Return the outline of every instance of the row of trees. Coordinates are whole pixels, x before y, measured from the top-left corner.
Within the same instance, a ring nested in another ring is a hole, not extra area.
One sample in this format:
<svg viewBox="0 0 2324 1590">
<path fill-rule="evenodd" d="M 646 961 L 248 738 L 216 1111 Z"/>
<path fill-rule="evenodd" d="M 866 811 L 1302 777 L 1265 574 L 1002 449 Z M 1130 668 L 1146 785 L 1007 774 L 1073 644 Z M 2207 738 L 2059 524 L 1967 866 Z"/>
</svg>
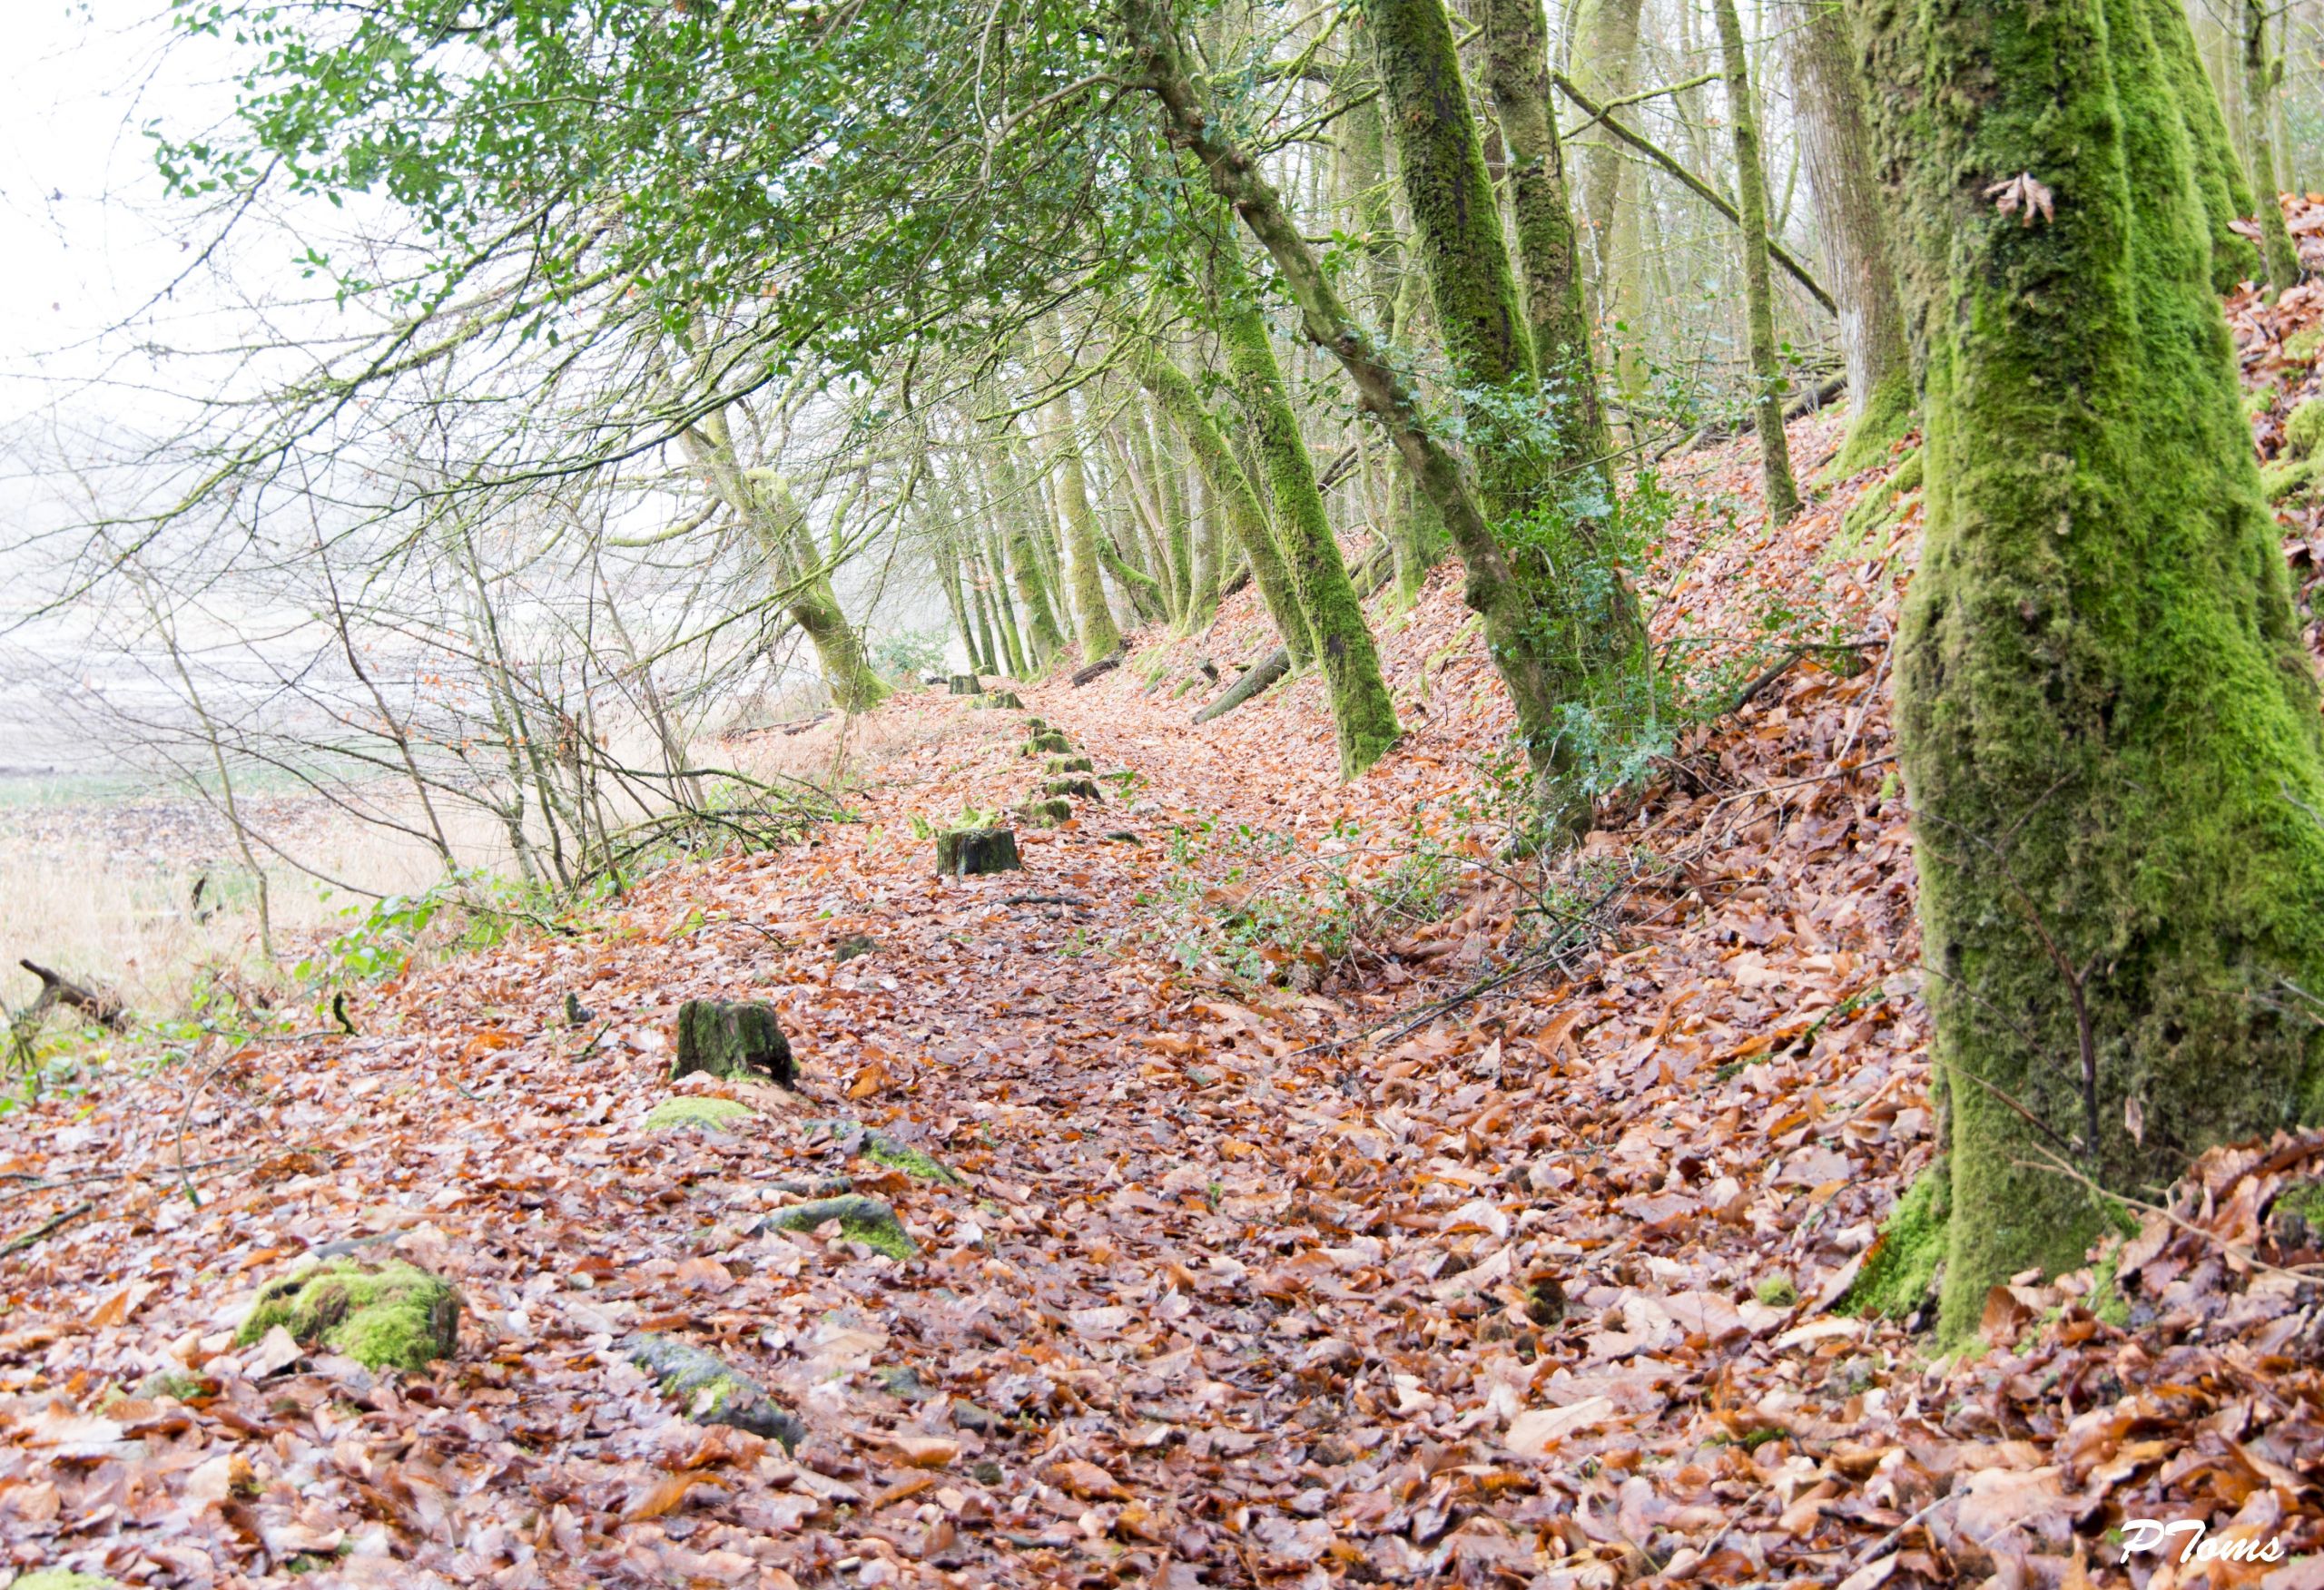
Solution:
<svg viewBox="0 0 2324 1590">
<path fill-rule="evenodd" d="M 162 145 L 174 182 L 241 211 L 261 192 L 385 198 L 409 235 L 332 269 L 379 327 L 213 419 L 160 505 L 102 525 L 103 569 L 220 555 L 225 524 L 290 567 L 285 506 L 330 505 L 300 538 L 318 568 L 436 580 L 475 657 L 537 643 L 553 608 L 496 607 L 458 539 L 561 503 L 574 525 L 509 555 L 576 597 L 565 633 L 620 624 L 625 688 L 660 703 L 669 782 L 684 781 L 686 727 L 652 682 L 684 656 L 704 693 L 781 635 L 802 638 L 833 703 L 860 711 L 886 689 L 842 594 L 872 594 L 901 569 L 943 603 L 972 661 L 1016 673 L 1112 653 L 1137 624 L 1202 625 L 1225 588 L 1254 584 L 1294 665 L 1323 675 L 1346 776 L 1383 756 L 1401 731 L 1361 601 L 1378 574 L 1406 594 L 1449 553 L 1509 695 L 1553 844 L 1588 828 L 1594 798 L 1653 747 L 1668 708 L 1630 573 L 1643 525 L 1633 467 L 1699 421 L 1701 328 L 1684 273 L 1720 296 L 1729 395 L 1758 432 L 1772 521 L 1800 500 L 1783 427 L 1811 317 L 1829 311 L 1856 414 L 1839 470 L 1875 466 L 1924 428 L 1928 531 L 1896 666 L 1904 763 L 1918 820 L 1929 986 L 1950 1122 L 1948 1326 L 1973 1324 L 1990 1281 L 2078 1257 L 2104 1209 L 2085 1185 L 2141 1186 L 2218 1140 L 2317 1108 L 2324 760 L 2314 693 L 2242 425 L 2217 290 L 2248 276 L 2296 276 L 2273 191 L 2274 18 L 2250 11 L 2232 123 L 2178 0 L 1815 5 L 1749 26 L 1733 0 L 1589 0 L 1552 38 L 1540 0 L 1386 0 L 1310 9 L 1164 0 L 945 5 L 384 0 L 359 12 L 224 6 L 183 13 L 188 28 L 264 45 L 230 133 Z M 492 735 L 518 786 L 539 735 L 503 722 Z M 1804 172 L 1819 258 L 1787 245 Z M 382 695 L 369 745 L 414 741 Z"/>
</svg>

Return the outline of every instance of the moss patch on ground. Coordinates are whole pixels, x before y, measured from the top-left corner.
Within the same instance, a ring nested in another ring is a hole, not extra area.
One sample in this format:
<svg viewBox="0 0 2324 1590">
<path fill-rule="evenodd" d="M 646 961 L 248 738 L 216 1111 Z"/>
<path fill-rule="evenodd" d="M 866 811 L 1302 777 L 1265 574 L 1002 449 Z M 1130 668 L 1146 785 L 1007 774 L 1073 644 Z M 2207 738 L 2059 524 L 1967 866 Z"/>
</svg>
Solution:
<svg viewBox="0 0 2324 1590">
<path fill-rule="evenodd" d="M 900 1142 L 880 1131 L 852 1121 L 838 1120 L 811 1120 L 801 1124 L 810 1135 L 820 1133 L 843 1139 L 855 1136 L 859 1141 L 854 1151 L 875 1163 L 918 1178 L 956 1186 L 967 1184 L 960 1174 L 924 1151 Z"/>
<path fill-rule="evenodd" d="M 9 1590 L 120 1590 L 118 1581 L 112 1578 L 58 1568 L 45 1568 L 32 1572 L 15 1580 Z"/>
<path fill-rule="evenodd" d="M 236 1335 L 238 1345 L 255 1344 L 278 1324 L 303 1345 L 341 1354 L 372 1369 L 422 1369 L 432 1360 L 455 1357 L 461 1298 L 449 1283 L 401 1260 L 375 1261 L 344 1257 L 297 1268 L 267 1284 Z"/>
<path fill-rule="evenodd" d="M 811 1232 L 827 1222 L 837 1221 L 842 1236 L 900 1261 L 912 1257 L 917 1249 L 889 1204 L 862 1194 L 809 1202 L 773 1212 L 761 1224 L 761 1229 Z"/>
<path fill-rule="evenodd" d="M 1893 1208 L 1855 1281 L 1837 1306 L 1838 1312 L 1897 1319 L 1908 1317 L 1933 1299 L 1938 1271 L 1945 1254 L 1950 1189 L 1946 1164 L 1942 1160 L 1925 1170 Z"/>
<path fill-rule="evenodd" d="M 667 1130 L 686 1127 L 701 1127 L 731 1131 L 741 1122 L 754 1117 L 754 1112 L 736 1101 L 714 1097 L 682 1097 L 667 1099 L 655 1106 L 643 1122 L 647 1130 Z"/>
</svg>

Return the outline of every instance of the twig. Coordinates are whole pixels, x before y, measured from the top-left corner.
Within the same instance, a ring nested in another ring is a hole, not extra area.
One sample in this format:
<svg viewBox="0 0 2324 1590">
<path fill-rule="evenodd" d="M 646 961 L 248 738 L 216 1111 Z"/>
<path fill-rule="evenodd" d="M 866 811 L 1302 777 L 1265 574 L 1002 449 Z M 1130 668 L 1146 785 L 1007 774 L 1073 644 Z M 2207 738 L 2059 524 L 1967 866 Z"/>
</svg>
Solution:
<svg viewBox="0 0 2324 1590">
<path fill-rule="evenodd" d="M 93 1212 L 95 1206 L 93 1202 L 84 1202 L 31 1230 L 0 1245 L 0 1254 L 12 1254 L 33 1245 L 69 1222 Z"/>
<path fill-rule="evenodd" d="M 1769 794 L 1824 782 L 1834 778 L 1895 761 L 1896 753 L 1891 752 L 1849 767 L 1835 767 L 1822 774 L 1784 783 L 1733 791 L 1722 797 L 1718 804 L 1722 806 L 1728 801 L 1755 796 Z"/>
<path fill-rule="evenodd" d="M 1943 1503 L 1952 1498 L 1949 1495 L 1937 1497 L 1889 1532 L 1856 1559 L 1854 1565 L 1859 1568 L 1876 1559 L 1909 1530 L 1925 1520 Z"/>
<path fill-rule="evenodd" d="M 1845 763 L 1865 723 L 1879 699 L 1878 693 L 1895 651 L 1892 647 L 1885 647 L 1864 701 L 1855 716 L 1839 751 L 1833 759 L 1835 767 Z"/>
<path fill-rule="evenodd" d="M 89 1183 L 135 1177 L 143 1173 L 140 1169 L 130 1169 L 88 1172 L 48 1180 L 32 1179 L 34 1183 L 0 1192 L 0 1204 L 31 1194 Z M 192 1171 L 240 1163 L 255 1156 L 242 1154 L 194 1163 L 182 1168 Z"/>
<path fill-rule="evenodd" d="M 1091 903 L 1083 898 L 1059 895 L 1032 894 L 1008 897 L 999 902 L 1001 907 L 1049 904 L 1089 908 Z"/>
<path fill-rule="evenodd" d="M 2176 1229 L 2190 1233 L 2252 1269 L 2308 1282 L 2324 1271 L 2324 1264 L 2289 1268 L 2262 1261 L 2250 1251 L 2190 1222 L 2165 1205 L 2152 1203 L 2104 1188 L 2060 1157 L 2036 1148 L 2033 1151 L 2041 1156 L 2034 1162 L 2014 1162 L 2023 1167 L 2046 1169 L 2073 1180 L 2095 1195 L 2159 1216 Z"/>
</svg>

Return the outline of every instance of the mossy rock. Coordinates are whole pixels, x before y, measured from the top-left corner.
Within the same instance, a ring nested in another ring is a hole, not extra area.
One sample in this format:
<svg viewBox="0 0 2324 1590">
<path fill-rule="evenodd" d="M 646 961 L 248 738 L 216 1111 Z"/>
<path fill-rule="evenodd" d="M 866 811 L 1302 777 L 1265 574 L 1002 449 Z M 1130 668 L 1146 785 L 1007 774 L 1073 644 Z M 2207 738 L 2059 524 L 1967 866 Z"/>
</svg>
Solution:
<svg viewBox="0 0 2324 1590">
<path fill-rule="evenodd" d="M 1044 769 L 1049 775 L 1055 776 L 1075 773 L 1090 773 L 1094 771 L 1094 763 L 1087 755 L 1059 755 L 1048 758 Z"/>
<path fill-rule="evenodd" d="M 681 1096 L 664 1100 L 655 1105 L 643 1122 L 645 1129 L 655 1131 L 696 1128 L 730 1132 L 738 1130 L 742 1123 L 754 1118 L 755 1112 L 736 1101 L 716 1097 Z"/>
<path fill-rule="evenodd" d="M 1013 831 L 1006 828 L 954 829 L 937 836 L 937 872 L 940 877 L 960 877 L 985 875 L 1021 869 L 1021 863 Z"/>
<path fill-rule="evenodd" d="M 778 1210 L 756 1223 L 753 1234 L 768 1230 L 811 1232 L 826 1222 L 838 1221 L 843 1236 L 900 1261 L 913 1256 L 917 1248 L 889 1204 L 866 1195 L 857 1194 L 810 1202 Z"/>
<path fill-rule="evenodd" d="M 1093 800 L 1102 800 L 1102 794 L 1095 780 L 1086 776 L 1073 777 L 1057 777 L 1047 780 L 1042 786 L 1043 794 L 1053 797 L 1068 797 Z"/>
<path fill-rule="evenodd" d="M 743 1076 L 792 1085 L 797 1075 L 790 1045 L 772 1007 L 764 1003 L 689 1000 L 682 1005 L 678 1015 L 676 1053 L 668 1076 L 673 1082 L 696 1072 L 724 1077 Z"/>
<path fill-rule="evenodd" d="M 1942 1159 L 1923 1171 L 1892 1209 L 1849 1290 L 1837 1304 L 1837 1312 L 1904 1320 L 1935 1302 L 1939 1271 L 1946 1253 L 1950 1189 L 1947 1165 Z"/>
<path fill-rule="evenodd" d="M 1017 810 L 1019 820 L 1031 827 L 1056 827 L 1072 819 L 1071 802 L 1063 797 L 1046 797 L 1027 800 Z"/>
<path fill-rule="evenodd" d="M 456 1357 L 461 1296 L 448 1282 L 400 1260 L 364 1260 L 350 1256 L 300 1266 L 265 1284 L 236 1336 L 238 1345 L 256 1344 L 279 1324 L 303 1346 L 341 1354 L 372 1369 L 424 1369 L 430 1361 Z"/>
<path fill-rule="evenodd" d="M 9 1590 L 122 1590 L 119 1582 L 109 1577 L 58 1568 L 44 1568 L 29 1573 L 15 1580 Z"/>
<path fill-rule="evenodd" d="M 810 1134 L 827 1134 L 835 1138 L 853 1141 L 852 1152 L 882 1165 L 918 1178 L 956 1186 L 966 1185 L 965 1178 L 921 1149 L 901 1143 L 877 1129 L 849 1120 L 810 1120 L 802 1123 L 803 1129 Z"/>
<path fill-rule="evenodd" d="M 684 1405 L 688 1418 L 697 1424 L 728 1426 L 781 1442 L 787 1450 L 793 1450 L 807 1433 L 799 1420 L 774 1402 L 761 1386 L 714 1354 L 674 1339 L 644 1332 L 623 1344 L 629 1359 L 654 1378 L 662 1394 Z"/>
<path fill-rule="evenodd" d="M 1021 749 L 1023 755 L 1031 756 L 1053 753 L 1063 754 L 1071 751 L 1071 744 L 1064 734 L 1053 730 L 1045 730 L 1032 733 Z"/>
</svg>

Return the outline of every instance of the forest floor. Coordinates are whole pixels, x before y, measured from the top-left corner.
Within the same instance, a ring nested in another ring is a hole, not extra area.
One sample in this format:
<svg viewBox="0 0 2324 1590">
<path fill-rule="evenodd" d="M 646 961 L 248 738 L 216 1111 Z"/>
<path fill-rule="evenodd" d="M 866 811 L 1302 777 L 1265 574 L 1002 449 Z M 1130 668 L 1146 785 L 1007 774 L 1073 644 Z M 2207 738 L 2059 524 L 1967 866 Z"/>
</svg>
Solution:
<svg viewBox="0 0 2324 1590">
<path fill-rule="evenodd" d="M 1886 469 L 1827 489 L 1780 534 L 1759 526 L 1748 443 L 1698 451 L 1664 471 L 1678 510 L 1646 589 L 1665 648 L 1739 684 L 1781 656 L 1769 635 L 1862 643 L 1798 654 L 1739 707 L 1687 731 L 1643 791 L 1551 879 L 1507 859 L 1495 761 L 1508 712 L 1444 568 L 1408 613 L 1373 604 L 1407 740 L 1365 778 L 1344 787 L 1313 679 L 1196 728 L 1196 660 L 1254 660 L 1268 642 L 1247 593 L 1198 641 L 1152 641 L 1097 682 L 1017 687 L 1093 763 L 1105 794 L 1058 829 L 1020 829 L 1021 872 L 938 878 L 928 830 L 1017 804 L 1037 779 L 1022 714 L 915 692 L 873 715 L 854 812 L 783 852 L 667 868 L 578 936 L 530 937 L 414 971 L 349 1001 L 354 1034 L 219 1051 L 18 1113 L 0 1142 L 0 1530 L 8 1562 L 171 1585 L 1088 1585 L 1815 1583 L 2324 1584 L 2324 1451 L 2312 1251 L 2269 1208 L 2324 1155 L 2324 1139 L 2218 1152 L 2115 1261 L 2132 1323 L 2093 1318 L 2089 1273 L 1996 1291 L 1980 1352 L 1937 1357 L 1925 1324 L 1833 1312 L 1934 1139 L 1905 813 L 1892 761 L 1886 643 L 1917 543 L 1918 499 L 1890 503 Z M 258 1286 L 311 1249 L 359 1237 L 453 1281 L 465 1299 L 458 1358 L 407 1377 L 233 1331 Z M 803 1068 L 799 1090 L 666 1075 L 677 1004 L 699 996 L 774 1004 Z M 716 1351 L 804 1423 L 795 1452 L 664 1398 L 627 1354 L 641 1331 Z M 762 1229 L 805 1185 L 840 1174 L 895 1208 L 916 1250 L 899 1261 L 840 1232 Z M 2280 1536 L 2289 1565 L 2125 1555 L 2112 1529 L 2140 1516 Z M 2320 306 L 2236 307 L 2248 364 L 2284 388 L 2316 378 L 2280 347 Z M 672 1093 L 726 1095 L 753 1112 L 724 1131 L 645 1127 Z M 864 1127 L 937 1157 L 957 1184 L 872 1160 Z M 1804 463 L 1829 456 L 1837 419 L 1793 428 Z M 1896 512 L 1862 536 L 1842 520 L 1865 500 Z"/>
</svg>

